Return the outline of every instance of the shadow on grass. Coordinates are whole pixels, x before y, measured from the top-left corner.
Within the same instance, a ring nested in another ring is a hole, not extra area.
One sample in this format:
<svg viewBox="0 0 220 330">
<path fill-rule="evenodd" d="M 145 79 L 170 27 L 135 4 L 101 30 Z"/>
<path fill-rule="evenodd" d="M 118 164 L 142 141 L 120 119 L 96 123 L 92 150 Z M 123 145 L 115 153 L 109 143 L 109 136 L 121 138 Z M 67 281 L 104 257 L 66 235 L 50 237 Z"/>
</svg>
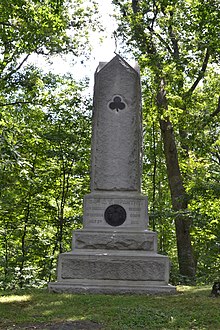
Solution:
<svg viewBox="0 0 220 330">
<path fill-rule="evenodd" d="M 14 325 L 7 327 L 7 330 L 19 329 L 26 330 L 36 329 L 41 330 L 100 330 L 102 329 L 102 325 L 100 325 L 94 322 L 88 321 L 68 321 L 66 322 L 59 322 L 50 324 L 46 323 L 37 324 L 35 323 L 28 324 L 24 324 L 20 326 L 18 325 Z"/>
</svg>

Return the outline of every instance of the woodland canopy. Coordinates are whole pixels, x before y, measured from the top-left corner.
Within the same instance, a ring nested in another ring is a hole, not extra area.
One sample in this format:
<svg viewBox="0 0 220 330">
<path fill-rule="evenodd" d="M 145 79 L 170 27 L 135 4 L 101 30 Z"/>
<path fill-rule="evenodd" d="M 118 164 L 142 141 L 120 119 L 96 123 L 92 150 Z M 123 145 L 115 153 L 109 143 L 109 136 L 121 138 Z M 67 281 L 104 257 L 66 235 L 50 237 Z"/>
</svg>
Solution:
<svg viewBox="0 0 220 330">
<path fill-rule="evenodd" d="M 90 54 L 89 31 L 100 28 L 98 10 L 94 2 L 67 0 L 2 0 L 0 4 L 0 232 L 0 285 L 3 289 L 43 285 L 55 278 L 58 253 L 71 250 L 71 231 L 82 226 L 82 198 L 89 190 L 91 119 L 92 101 L 85 94 L 86 82 L 78 82 L 71 74 L 61 75 L 46 73 L 28 60 L 33 53 L 49 59 L 54 55 L 72 54 L 73 58 L 83 58 Z M 220 261 L 220 129 L 219 125 L 220 107 L 219 65 L 220 57 L 220 9 L 218 0 L 204 1 L 192 0 L 112 0 L 118 27 L 114 34 L 118 44 L 123 45 L 119 53 L 126 58 L 127 53 L 133 54 L 141 69 L 143 106 L 144 148 L 142 190 L 149 198 L 149 229 L 157 231 L 159 253 L 168 255 L 172 262 L 171 283 L 209 283 L 219 277 Z"/>
</svg>

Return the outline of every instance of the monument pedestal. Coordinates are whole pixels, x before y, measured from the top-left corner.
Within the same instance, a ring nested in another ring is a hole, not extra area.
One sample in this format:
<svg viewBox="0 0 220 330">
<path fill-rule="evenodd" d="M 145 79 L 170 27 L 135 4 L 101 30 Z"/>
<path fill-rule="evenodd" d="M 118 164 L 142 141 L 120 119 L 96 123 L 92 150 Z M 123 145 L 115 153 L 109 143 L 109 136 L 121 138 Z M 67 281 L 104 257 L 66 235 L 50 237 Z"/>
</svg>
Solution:
<svg viewBox="0 0 220 330">
<path fill-rule="evenodd" d="M 169 259 L 165 256 L 157 254 L 155 250 L 157 241 L 155 233 L 148 231 L 139 232 L 115 231 L 104 232 L 96 231 L 78 230 L 73 235 L 73 242 L 74 250 L 71 252 L 60 254 L 58 265 L 58 281 L 54 283 L 49 283 L 49 290 L 53 292 L 90 293 L 104 293 L 108 294 L 117 293 L 143 293 L 147 294 L 164 293 L 175 293 L 175 287 L 168 285 L 169 275 Z"/>
<path fill-rule="evenodd" d="M 67 253 L 60 254 L 58 264 L 58 281 L 54 283 L 49 283 L 49 290 L 53 292 L 90 293 L 104 293 L 109 294 L 118 293 L 157 294 L 155 293 L 168 294 L 175 293 L 176 288 L 168 284 L 169 278 L 169 261 L 168 257 L 157 254 L 157 233 L 146 230 L 147 210 L 147 198 L 138 193 L 120 192 L 110 193 L 106 191 L 101 193 L 92 193 L 84 197 L 84 229 L 73 231 L 72 251 Z M 120 207 L 125 210 L 126 220 L 118 227 L 116 221 L 123 222 L 123 215 L 117 207 Z M 113 216 L 114 225 L 109 225 L 107 221 L 111 222 L 111 216 Z M 106 214 L 106 210 L 110 209 L 110 215 Z"/>
<path fill-rule="evenodd" d="M 61 292 L 122 293 L 174 293 L 176 289 L 168 284 L 169 278 L 169 261 L 168 257 L 157 254 L 157 240 L 156 233 L 147 230 L 148 223 L 147 204 L 147 198 L 141 194 L 142 148 L 142 123 L 140 73 L 117 55 L 108 63 L 101 63 L 97 69 L 95 76 L 92 143 L 91 168 L 91 193 L 84 197 L 83 229 L 75 231 L 73 235 L 72 252 L 64 253 L 59 256 L 58 269 L 58 281 L 54 283 L 49 283 L 49 290 L 53 292 Z"/>
</svg>

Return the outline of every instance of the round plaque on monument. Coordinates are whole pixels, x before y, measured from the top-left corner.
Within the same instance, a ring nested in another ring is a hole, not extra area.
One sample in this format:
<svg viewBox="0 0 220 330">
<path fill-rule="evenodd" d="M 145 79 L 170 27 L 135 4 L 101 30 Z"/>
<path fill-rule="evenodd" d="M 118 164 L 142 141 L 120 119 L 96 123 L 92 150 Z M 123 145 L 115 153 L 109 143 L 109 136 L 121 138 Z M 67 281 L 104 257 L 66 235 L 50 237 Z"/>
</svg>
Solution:
<svg viewBox="0 0 220 330">
<path fill-rule="evenodd" d="M 112 226 L 118 226 L 122 225 L 125 221 L 127 216 L 126 213 L 125 209 L 121 206 L 116 204 L 112 205 L 111 205 L 105 210 L 104 217 L 107 223 Z"/>
</svg>

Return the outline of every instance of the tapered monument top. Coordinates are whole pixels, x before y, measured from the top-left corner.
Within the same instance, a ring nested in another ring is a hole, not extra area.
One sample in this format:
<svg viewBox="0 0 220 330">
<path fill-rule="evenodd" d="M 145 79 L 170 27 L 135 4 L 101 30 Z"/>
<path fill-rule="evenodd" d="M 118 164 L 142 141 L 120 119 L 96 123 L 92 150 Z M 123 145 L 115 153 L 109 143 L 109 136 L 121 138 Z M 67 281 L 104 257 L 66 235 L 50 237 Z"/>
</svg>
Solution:
<svg viewBox="0 0 220 330">
<path fill-rule="evenodd" d="M 103 190 L 108 191 L 140 191 L 141 173 L 141 151 L 142 139 L 141 116 L 141 95 L 140 78 L 138 70 L 132 67 L 120 56 L 116 55 L 109 63 L 100 63 L 96 71 L 95 78 L 93 116 L 92 156 L 91 167 L 91 191 L 98 191 Z"/>
<path fill-rule="evenodd" d="M 134 73 L 139 75 L 140 69 L 139 71 L 139 67 L 136 63 L 134 64 L 136 65 L 132 66 L 125 61 L 120 55 L 116 54 L 116 55 L 113 59 L 108 62 L 99 62 L 99 64 L 96 70 L 95 74 L 99 73 L 105 66 L 105 70 L 108 66 L 114 66 L 114 67 L 118 65 L 128 69 L 129 70 L 134 71 Z"/>
</svg>

